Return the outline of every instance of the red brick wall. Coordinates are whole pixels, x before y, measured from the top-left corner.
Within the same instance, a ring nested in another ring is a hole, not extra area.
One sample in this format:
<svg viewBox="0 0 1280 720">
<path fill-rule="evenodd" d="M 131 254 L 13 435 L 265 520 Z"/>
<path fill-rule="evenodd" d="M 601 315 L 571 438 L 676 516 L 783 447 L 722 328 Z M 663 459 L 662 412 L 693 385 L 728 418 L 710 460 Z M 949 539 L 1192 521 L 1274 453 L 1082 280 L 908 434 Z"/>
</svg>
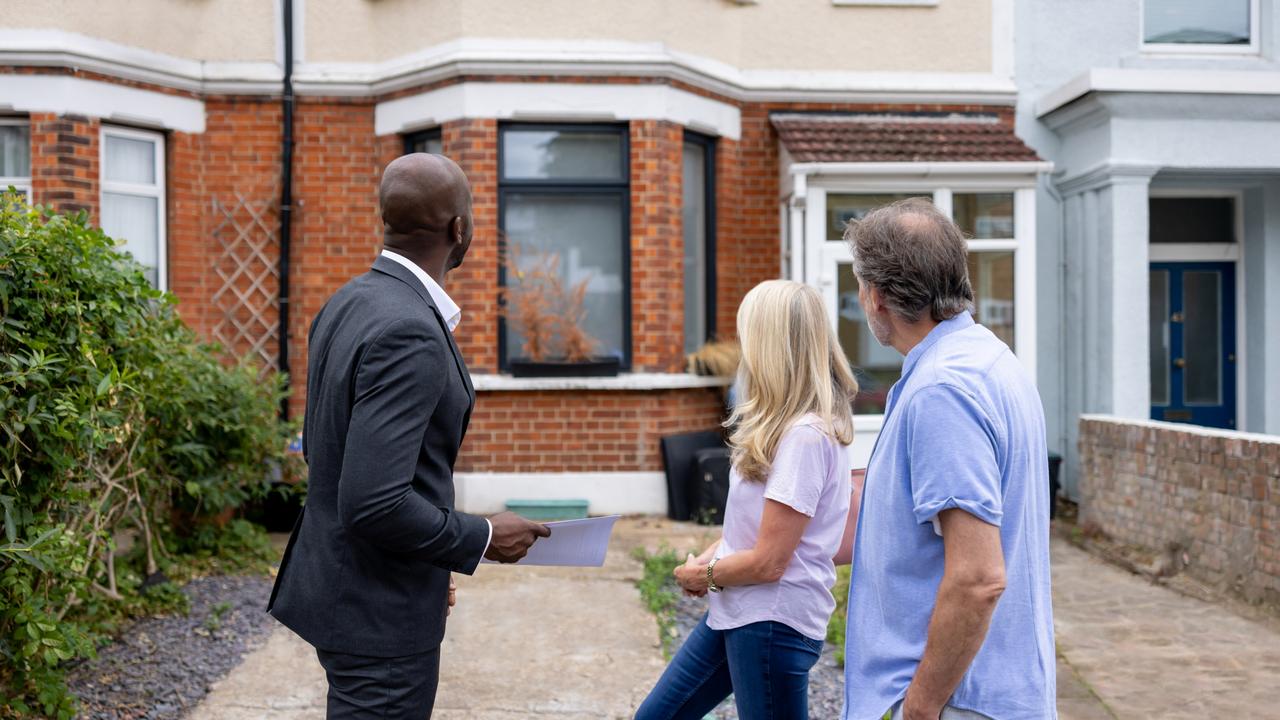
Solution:
<svg viewBox="0 0 1280 720">
<path fill-rule="evenodd" d="M 498 223 L 497 121 L 492 119 L 465 119 L 446 123 L 442 129 L 443 153 L 456 161 L 470 179 L 473 196 L 473 214 L 475 226 L 471 246 L 463 265 L 449 274 L 447 290 L 462 309 L 463 317 L 455 335 L 460 349 L 472 373 L 497 373 L 498 367 Z"/>
<path fill-rule="evenodd" d="M 295 393 L 291 400 L 291 412 L 299 417 L 305 408 L 307 334 L 312 320 L 333 292 L 354 277 L 367 271 L 381 248 L 381 229 L 377 201 L 379 146 L 374 131 L 373 104 L 366 102 L 307 101 L 299 103 L 296 111 L 294 177 L 295 214 L 291 252 L 291 366 Z"/>
<path fill-rule="evenodd" d="M 683 247 L 682 222 L 682 127 L 666 121 L 635 120 L 630 123 L 630 161 L 631 207 L 630 219 L 632 364 L 636 371 L 677 372 L 683 368 Z"/>
<path fill-rule="evenodd" d="M 696 389 L 643 392 L 601 391 L 512 391 L 480 393 L 456 469 L 461 472 L 659 471 L 662 467 L 658 440 L 665 435 L 715 428 L 721 419 L 723 403 L 720 389 Z"/>
<path fill-rule="evenodd" d="M 1134 423 L 1086 418 L 1081 420 L 1079 438 L 1081 511 L 1082 521 L 1094 525 L 1118 541 L 1160 551 L 1173 546 L 1190 561 L 1183 570 L 1202 581 L 1239 594 L 1251 602 L 1280 603 L 1280 438 L 1207 430 L 1163 423 Z"/>
<path fill-rule="evenodd" d="M 73 213 L 87 211 L 92 222 L 97 224 L 99 215 L 99 123 L 97 119 L 78 116 L 61 116 L 41 113 L 30 116 L 32 192 L 34 203 L 47 205 L 59 212 Z"/>
</svg>

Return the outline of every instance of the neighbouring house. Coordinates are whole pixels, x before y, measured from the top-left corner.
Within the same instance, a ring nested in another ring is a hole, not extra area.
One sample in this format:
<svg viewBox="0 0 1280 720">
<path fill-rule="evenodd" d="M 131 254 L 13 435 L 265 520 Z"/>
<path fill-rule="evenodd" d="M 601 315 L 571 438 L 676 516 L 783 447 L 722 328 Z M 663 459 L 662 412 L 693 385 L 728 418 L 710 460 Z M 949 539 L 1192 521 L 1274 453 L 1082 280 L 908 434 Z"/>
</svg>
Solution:
<svg viewBox="0 0 1280 720">
<path fill-rule="evenodd" d="M 1081 502 L 1082 517 L 1124 542 L 1170 552 L 1207 581 L 1240 589 L 1247 598 L 1280 600 L 1280 292 L 1280 6 L 1275 0 L 1090 0 L 1069 3 L 1031 0 L 1017 4 L 1018 134 L 1055 168 L 1037 182 L 1039 260 L 1039 385 L 1049 412 L 1051 446 L 1066 453 L 1066 491 Z"/>
<path fill-rule="evenodd" d="M 684 356 L 713 337 L 732 337 L 737 304 L 748 289 L 766 278 L 791 277 L 819 286 L 865 389 L 858 401 L 858 453 L 865 460 L 879 428 L 885 392 L 900 372 L 901 357 L 874 344 L 863 325 L 842 224 L 889 199 L 924 195 L 953 215 L 969 235 L 978 317 L 1005 339 L 1051 393 L 1060 393 L 1058 239 L 1044 252 L 1039 205 L 1058 212 L 1047 174 L 1056 145 L 1038 154 L 1015 136 L 1014 0 L 685 0 L 681 2 L 437 0 L 237 0 L 26 3 L 0 0 L 0 179 L 55 209 L 85 211 L 151 269 L 153 283 L 179 297 L 181 314 L 204 336 L 288 370 L 295 390 L 290 411 L 303 408 L 307 327 L 330 292 L 368 267 L 379 247 L 376 189 L 381 167 L 401 153 L 423 149 L 455 158 L 473 181 L 477 232 L 470 256 L 447 288 L 464 310 L 457 336 L 478 393 L 478 405 L 457 468 L 460 506 L 472 511 L 496 511 L 507 498 L 582 497 L 597 511 L 662 512 L 666 502 L 658 440 L 666 434 L 714 428 L 722 417 L 724 380 L 686 375 Z M 587 282 L 585 327 L 624 370 L 618 377 L 515 378 L 508 371 L 524 340 L 500 318 L 499 236 L 524 249 L 557 255 L 566 282 Z M 291 177 L 285 173 L 285 147 L 292 150 Z"/>
</svg>

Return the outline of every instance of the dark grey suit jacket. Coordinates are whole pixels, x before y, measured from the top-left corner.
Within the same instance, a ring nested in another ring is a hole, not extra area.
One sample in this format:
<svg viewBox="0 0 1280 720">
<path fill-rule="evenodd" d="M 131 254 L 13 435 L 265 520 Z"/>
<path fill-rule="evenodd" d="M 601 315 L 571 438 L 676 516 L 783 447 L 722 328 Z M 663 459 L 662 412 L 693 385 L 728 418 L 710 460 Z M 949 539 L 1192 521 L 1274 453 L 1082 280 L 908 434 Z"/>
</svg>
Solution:
<svg viewBox="0 0 1280 720">
<path fill-rule="evenodd" d="M 315 319 L 310 333 L 303 451 L 309 467 L 308 497 L 284 555 L 268 609 L 279 620 L 320 650 L 356 655 L 394 657 L 430 651 L 439 646 L 444 635 L 449 572 L 473 574 L 488 541 L 489 527 L 483 518 L 454 511 L 453 466 L 474 405 L 474 393 L 467 369 L 444 320 L 425 287 L 408 269 L 385 257 L 378 257 L 371 271 L 351 281 L 330 298 Z"/>
</svg>

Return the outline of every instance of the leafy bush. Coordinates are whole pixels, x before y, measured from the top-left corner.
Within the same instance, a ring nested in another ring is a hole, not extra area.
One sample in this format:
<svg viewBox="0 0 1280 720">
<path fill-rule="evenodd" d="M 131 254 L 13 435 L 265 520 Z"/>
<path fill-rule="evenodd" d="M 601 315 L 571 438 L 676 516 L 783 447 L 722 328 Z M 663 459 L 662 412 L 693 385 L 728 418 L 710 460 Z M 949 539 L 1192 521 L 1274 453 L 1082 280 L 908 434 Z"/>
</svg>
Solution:
<svg viewBox="0 0 1280 720">
<path fill-rule="evenodd" d="M 139 267 L 99 230 L 89 227 L 85 216 L 60 216 L 24 206 L 11 197 L 0 198 L 0 507 L 4 532 L 0 553 L 0 717 L 39 714 L 67 718 L 74 714 L 74 701 L 66 693 L 61 667 L 66 661 L 92 655 L 96 641 L 123 615 L 181 605 L 172 588 L 146 594 L 141 587 L 175 565 L 174 551 L 218 553 L 225 533 L 210 530 L 233 508 L 270 491 L 270 462 L 281 462 L 289 431 L 275 416 L 286 384 L 248 364 L 224 365 L 219 349 L 202 343 L 176 315 L 174 298 L 151 288 Z M 232 523 L 234 546 L 249 547 L 245 527 Z M 129 553 L 117 545 L 134 538 Z"/>
</svg>

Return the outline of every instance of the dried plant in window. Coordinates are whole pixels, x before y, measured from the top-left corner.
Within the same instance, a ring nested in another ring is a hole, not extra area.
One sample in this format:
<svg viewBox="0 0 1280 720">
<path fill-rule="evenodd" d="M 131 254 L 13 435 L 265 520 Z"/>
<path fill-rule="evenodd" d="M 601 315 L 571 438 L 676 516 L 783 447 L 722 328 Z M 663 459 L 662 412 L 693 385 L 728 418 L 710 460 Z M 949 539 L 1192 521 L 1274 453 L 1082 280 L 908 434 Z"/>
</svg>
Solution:
<svg viewBox="0 0 1280 720">
<path fill-rule="evenodd" d="M 506 283 L 500 290 L 502 301 L 501 314 L 525 338 L 521 351 L 524 357 L 534 361 L 563 360 L 569 362 L 583 362 L 591 359 L 598 343 L 583 327 L 586 315 L 585 299 L 591 277 L 585 278 L 567 288 L 560 272 L 559 254 L 532 252 L 512 243 L 503 242 L 502 260 L 506 273 Z"/>
</svg>

